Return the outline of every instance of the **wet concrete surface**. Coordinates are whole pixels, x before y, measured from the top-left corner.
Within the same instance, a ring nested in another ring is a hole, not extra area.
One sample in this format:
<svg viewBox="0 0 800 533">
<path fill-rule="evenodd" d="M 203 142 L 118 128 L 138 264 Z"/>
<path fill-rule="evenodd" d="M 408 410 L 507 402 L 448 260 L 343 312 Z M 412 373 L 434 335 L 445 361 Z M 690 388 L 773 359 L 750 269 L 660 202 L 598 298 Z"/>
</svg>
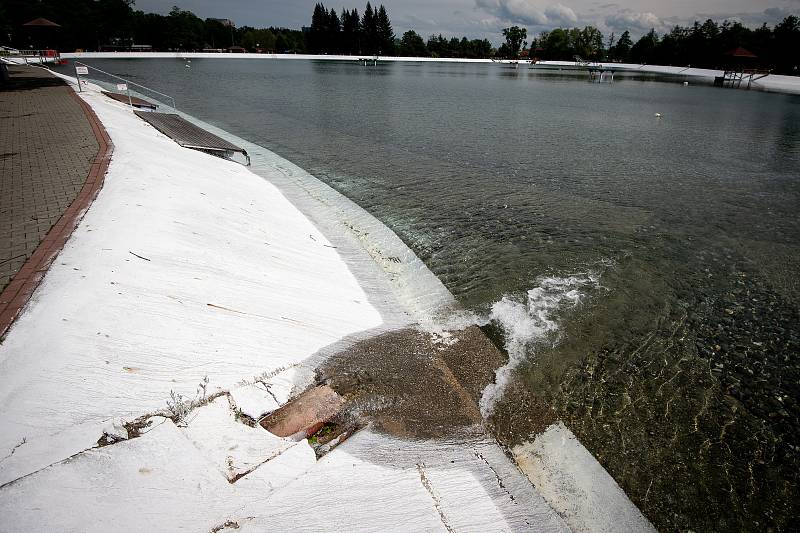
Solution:
<svg viewBox="0 0 800 533">
<path fill-rule="evenodd" d="M 445 438 L 483 424 L 478 405 L 483 389 L 494 380 L 494 371 L 506 362 L 506 357 L 476 325 L 463 330 L 450 332 L 452 336 L 443 340 L 423 331 L 407 329 L 387 333 L 358 343 L 349 349 L 330 358 L 318 371 L 318 379 L 326 383 L 345 399 L 344 415 L 371 425 L 377 430 L 402 438 Z M 527 409 L 524 405 L 519 408 L 526 418 L 540 416 L 542 430 L 552 421 L 548 410 Z"/>
</svg>

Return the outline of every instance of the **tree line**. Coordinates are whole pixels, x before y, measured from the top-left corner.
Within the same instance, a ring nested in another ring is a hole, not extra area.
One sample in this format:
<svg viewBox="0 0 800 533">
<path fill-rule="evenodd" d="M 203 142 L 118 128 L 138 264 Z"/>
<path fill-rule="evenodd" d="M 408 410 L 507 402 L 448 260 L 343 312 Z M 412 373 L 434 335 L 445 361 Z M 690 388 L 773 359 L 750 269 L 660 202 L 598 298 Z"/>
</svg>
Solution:
<svg viewBox="0 0 800 533">
<path fill-rule="evenodd" d="M 531 42 L 528 55 L 547 60 L 572 60 L 576 55 L 584 59 L 614 61 L 642 64 L 656 64 L 699 67 L 704 68 L 721 68 L 731 60 L 727 53 L 741 46 L 758 57 L 750 62 L 755 66 L 771 69 L 776 73 L 797 75 L 800 61 L 800 18 L 791 14 L 771 29 L 765 24 L 753 30 L 736 21 L 726 21 L 719 23 L 709 19 L 702 23 L 696 22 L 691 26 L 676 26 L 668 33 L 660 36 L 653 28 L 634 42 L 628 30 L 617 37 L 613 32 L 606 40 L 598 29 L 591 26 L 581 28 L 558 28 L 543 32 Z"/>
<path fill-rule="evenodd" d="M 0 44 L 21 48 L 47 46 L 65 51 L 77 50 L 124 49 L 133 44 L 146 44 L 159 51 L 200 51 L 204 49 L 226 49 L 233 46 L 240 46 L 251 51 L 259 50 L 290 53 L 302 53 L 306 51 L 306 41 L 302 31 L 284 28 L 255 28 L 248 26 L 236 27 L 223 20 L 208 18 L 203 20 L 190 11 L 174 6 L 167 16 L 135 10 L 133 0 L 1 0 L 0 5 Z M 24 29 L 23 24 L 40 16 L 59 24 L 60 28 Z"/>
<path fill-rule="evenodd" d="M 340 17 L 334 9 L 327 10 L 323 3 L 316 4 L 312 15 L 311 24 L 306 33 L 307 47 L 310 53 L 325 54 L 345 54 L 394 55 L 396 47 L 394 32 L 385 7 L 381 5 L 375 10 L 368 1 L 363 16 L 359 16 L 358 9 L 343 9 Z"/>
<path fill-rule="evenodd" d="M 426 40 L 413 29 L 396 38 L 386 7 L 367 4 L 362 15 L 355 7 L 338 12 L 319 3 L 314 7 L 309 28 L 302 29 L 238 27 L 217 19 L 201 19 L 192 12 L 175 7 L 166 16 L 135 10 L 133 0 L 1 0 L 0 5 L 0 43 L 23 49 L 45 45 L 64 50 L 124 49 L 134 43 L 151 45 L 154 50 L 193 51 L 239 47 L 256 52 L 387 55 L 470 58 L 511 58 L 528 57 L 549 60 L 572 60 L 576 55 L 583 59 L 717 68 L 723 66 L 725 53 L 740 46 L 757 55 L 756 65 L 783 74 L 799 74 L 800 19 L 792 14 L 771 28 L 765 24 L 753 30 L 735 21 L 716 22 L 710 19 L 690 26 L 676 26 L 662 36 L 652 29 L 634 42 L 629 31 L 605 37 L 597 27 L 557 28 L 543 32 L 528 42 L 527 29 L 514 26 L 502 30 L 506 41 L 496 50 L 488 40 L 432 35 Z M 38 17 L 50 19 L 62 26 L 52 31 L 25 31 L 21 24 Z"/>
<path fill-rule="evenodd" d="M 412 30 L 406 31 L 400 38 L 396 38 L 385 6 L 381 5 L 374 9 L 368 1 L 361 17 L 356 9 L 345 9 L 339 14 L 333 9 L 328 10 L 322 2 L 315 5 L 311 20 L 311 25 L 306 33 L 307 48 L 309 52 L 321 54 L 377 55 L 392 56 L 478 58 L 492 58 L 496 52 L 489 41 L 484 39 L 451 38 L 447 39 L 441 35 L 432 35 L 426 42 L 419 34 Z"/>
</svg>

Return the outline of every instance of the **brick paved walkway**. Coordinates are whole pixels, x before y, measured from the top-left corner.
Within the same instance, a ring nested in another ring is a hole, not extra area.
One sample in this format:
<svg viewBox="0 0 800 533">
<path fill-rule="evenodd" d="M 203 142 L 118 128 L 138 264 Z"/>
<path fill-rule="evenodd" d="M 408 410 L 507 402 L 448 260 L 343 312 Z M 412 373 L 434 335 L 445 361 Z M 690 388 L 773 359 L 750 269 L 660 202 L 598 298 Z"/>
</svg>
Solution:
<svg viewBox="0 0 800 533">
<path fill-rule="evenodd" d="M 9 67 L 11 81 L 7 86 L 0 85 L 0 292 L 8 284 L 81 190 L 98 151 L 98 144 L 89 121 L 71 89 L 60 80 L 41 69 L 30 67 Z"/>
</svg>

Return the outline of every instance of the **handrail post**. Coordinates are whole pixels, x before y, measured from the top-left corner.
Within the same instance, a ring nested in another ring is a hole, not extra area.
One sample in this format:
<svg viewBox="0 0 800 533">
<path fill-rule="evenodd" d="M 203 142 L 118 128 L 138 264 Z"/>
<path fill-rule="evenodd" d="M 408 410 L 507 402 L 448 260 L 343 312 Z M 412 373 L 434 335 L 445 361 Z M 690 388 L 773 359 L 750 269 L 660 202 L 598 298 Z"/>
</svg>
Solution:
<svg viewBox="0 0 800 533">
<path fill-rule="evenodd" d="M 75 64 L 90 68 L 98 72 L 125 83 L 130 104 L 132 108 L 132 96 L 130 92 L 130 86 L 131 84 L 156 94 L 165 98 L 162 102 L 166 105 L 166 99 L 171 100 L 173 109 L 177 110 L 177 109 L 174 97 L 160 92 L 143 85 L 133 82 L 105 71 L 96 67 L 94 67 L 78 61 L 74 61 Z M 162 101 L 157 98 L 152 98 L 158 101 Z"/>
</svg>

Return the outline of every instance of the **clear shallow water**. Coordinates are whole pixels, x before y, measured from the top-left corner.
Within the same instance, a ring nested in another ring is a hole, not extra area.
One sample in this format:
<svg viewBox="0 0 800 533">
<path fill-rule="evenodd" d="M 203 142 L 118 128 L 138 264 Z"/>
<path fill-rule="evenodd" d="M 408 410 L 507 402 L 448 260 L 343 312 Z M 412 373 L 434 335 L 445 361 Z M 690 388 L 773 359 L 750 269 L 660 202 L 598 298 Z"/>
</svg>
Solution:
<svg viewBox="0 0 800 533">
<path fill-rule="evenodd" d="M 800 97 L 625 78 L 597 86 L 577 76 L 548 75 L 494 65 L 384 64 L 374 67 L 329 62 L 193 60 L 189 70 L 178 60 L 108 60 L 89 63 L 175 96 L 182 110 L 277 152 L 338 189 L 391 227 L 467 307 L 493 320 L 488 332 L 515 357 L 507 390 L 492 400 L 494 425 L 507 444 L 527 438 L 533 427 L 524 412 L 531 401 L 547 401 L 660 529 L 789 529 L 798 512 L 798 470 L 800 466 L 800 285 L 796 276 L 800 270 Z M 569 285 L 570 278 L 597 282 Z"/>
</svg>

